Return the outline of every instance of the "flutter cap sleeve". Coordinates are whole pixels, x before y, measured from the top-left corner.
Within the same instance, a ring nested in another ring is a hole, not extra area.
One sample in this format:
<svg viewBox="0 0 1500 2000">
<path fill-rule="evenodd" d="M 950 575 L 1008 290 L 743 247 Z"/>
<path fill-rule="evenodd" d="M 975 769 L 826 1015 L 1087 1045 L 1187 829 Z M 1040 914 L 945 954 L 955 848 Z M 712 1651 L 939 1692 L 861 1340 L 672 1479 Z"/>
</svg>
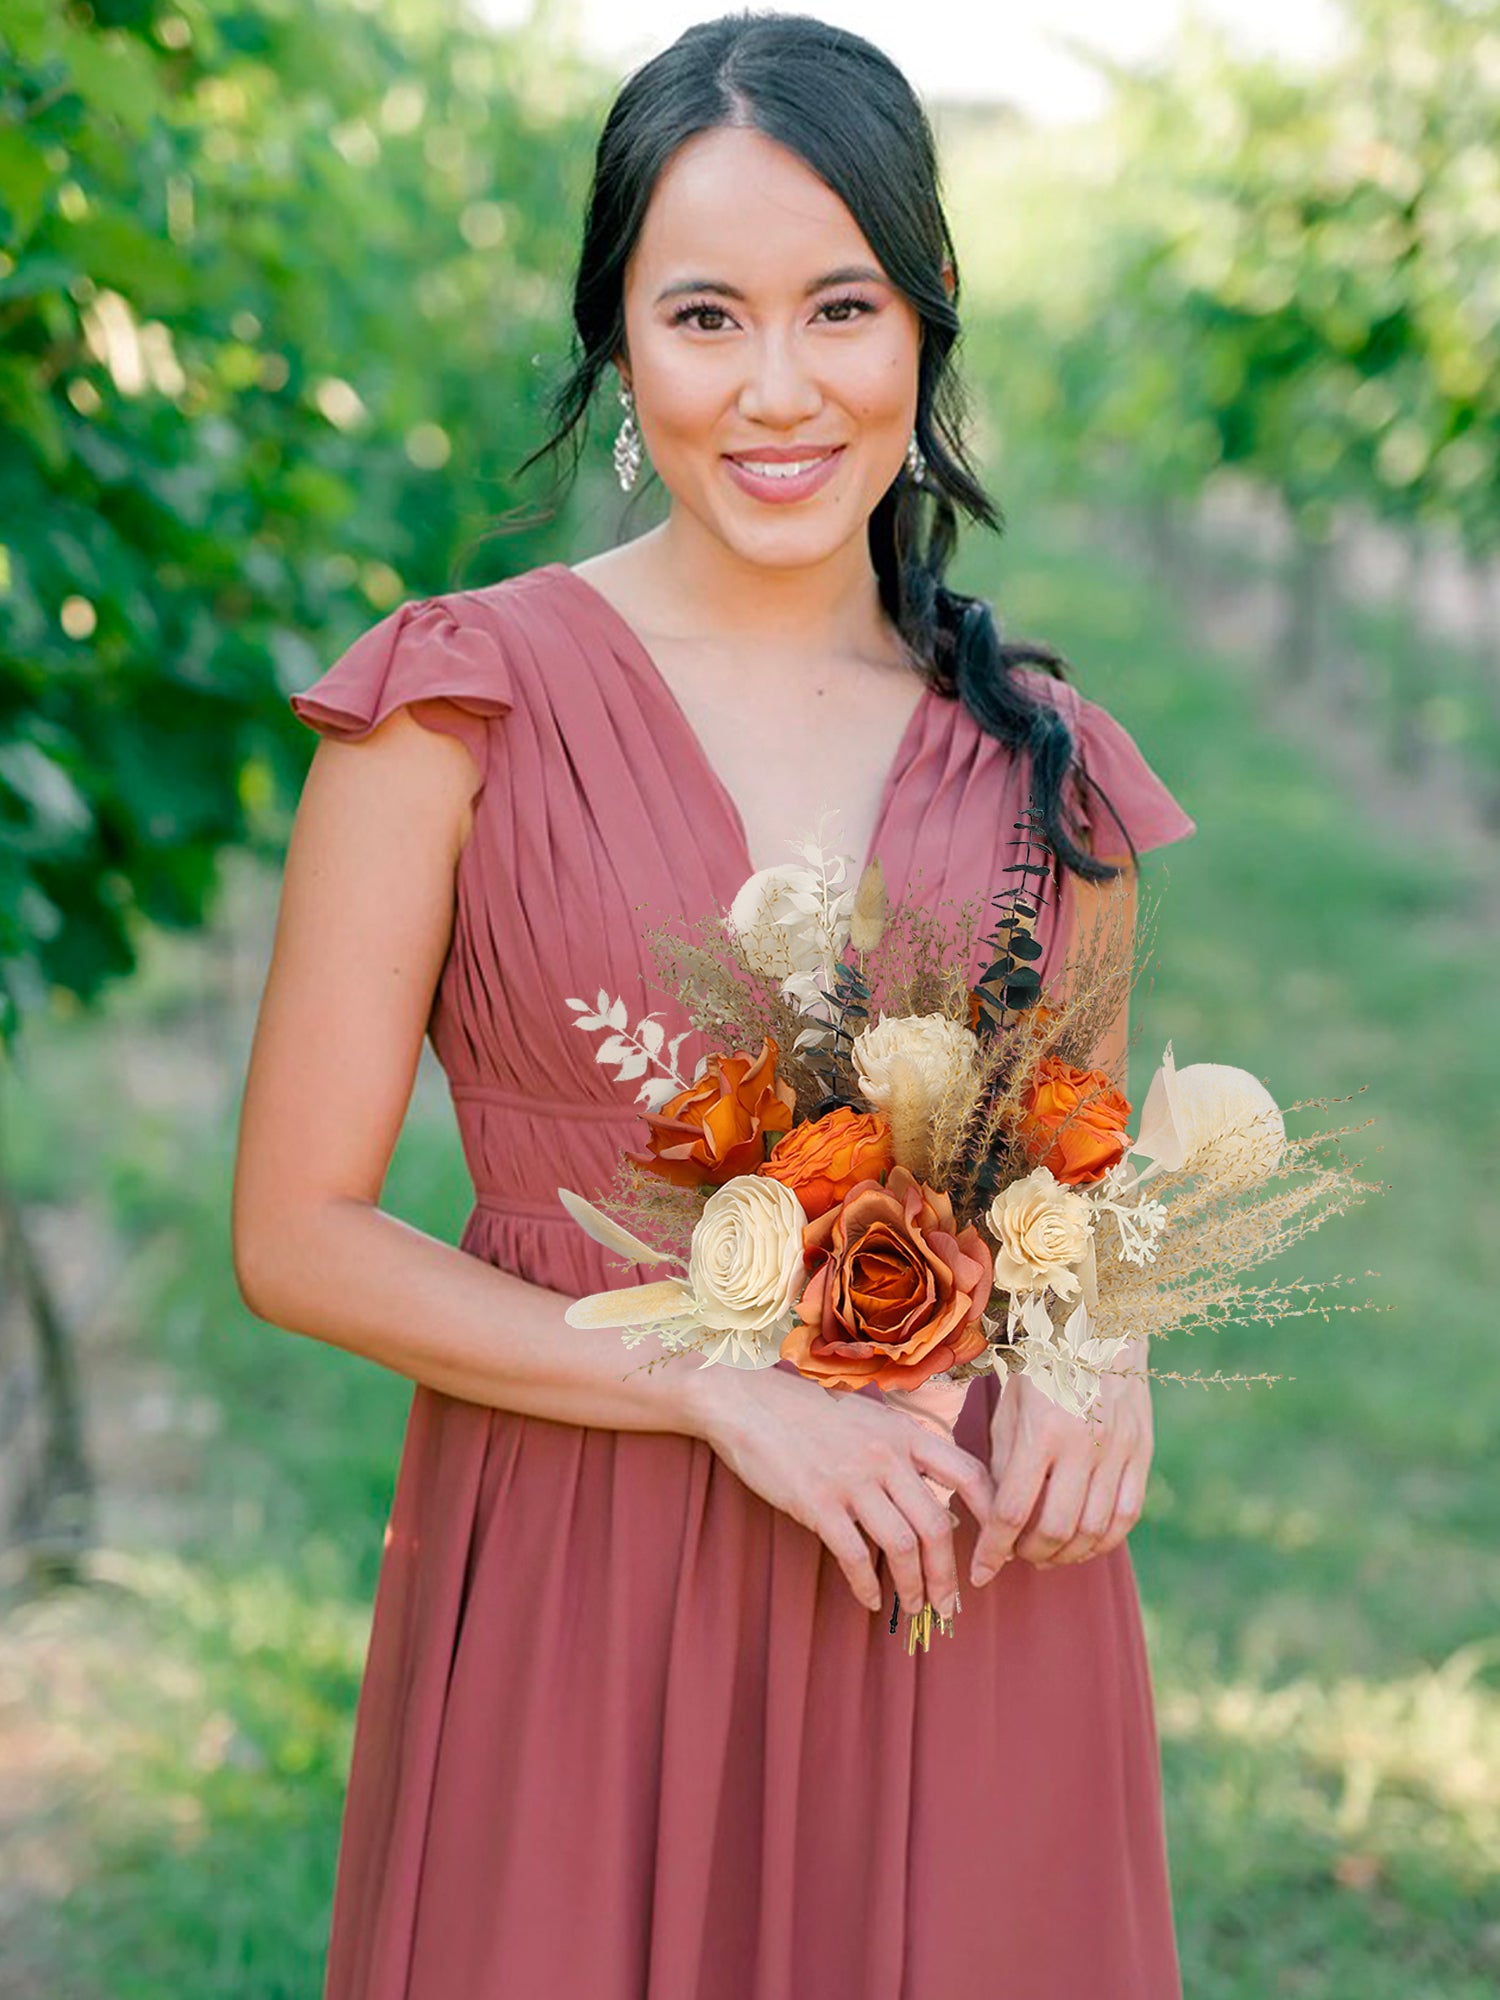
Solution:
<svg viewBox="0 0 1500 2000">
<path fill-rule="evenodd" d="M 1128 845 L 1114 815 L 1118 813 L 1138 854 L 1196 832 L 1198 824 L 1181 806 L 1145 758 L 1129 731 L 1104 706 L 1087 698 L 1071 682 L 1027 664 L 1017 664 L 1010 671 L 1027 693 L 1057 709 L 1069 726 L 1076 756 L 1063 788 L 1064 822 L 1085 836 L 1091 853 L 1110 858 L 1127 855 Z M 1107 799 L 1083 780 L 1083 772 L 1103 791 Z"/>
<path fill-rule="evenodd" d="M 408 706 L 418 723 L 458 737 L 469 750 L 478 771 L 477 790 L 487 777 L 490 748 L 489 721 L 510 711 L 513 692 L 507 660 L 493 630 L 466 623 L 449 600 L 434 598 L 405 602 L 360 635 L 309 688 L 288 696 L 293 713 L 321 734 L 349 741 L 365 736 L 398 707 Z"/>
<path fill-rule="evenodd" d="M 1064 711 L 1072 729 L 1078 761 L 1092 783 L 1083 783 L 1075 773 L 1068 788 L 1094 855 L 1123 856 L 1128 850 L 1115 815 L 1122 821 L 1137 852 L 1144 852 L 1195 833 L 1196 824 L 1147 761 L 1129 731 L 1106 709 L 1069 686 L 1072 703 Z M 1092 787 L 1101 787 L 1104 798 Z"/>
</svg>

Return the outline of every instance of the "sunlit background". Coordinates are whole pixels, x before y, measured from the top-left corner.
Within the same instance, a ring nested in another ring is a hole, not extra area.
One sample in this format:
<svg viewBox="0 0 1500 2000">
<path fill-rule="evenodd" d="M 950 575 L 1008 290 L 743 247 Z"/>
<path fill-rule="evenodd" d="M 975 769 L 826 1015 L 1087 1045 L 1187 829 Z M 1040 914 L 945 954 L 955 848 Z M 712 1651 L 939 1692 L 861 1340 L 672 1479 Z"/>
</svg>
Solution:
<svg viewBox="0 0 1500 2000">
<path fill-rule="evenodd" d="M 1169 0 L 1134 0 L 1126 7 L 1104 0 L 1012 0 L 991 9 L 965 0 L 935 0 L 917 7 L 897 0 L 869 0 L 869 4 L 824 6 L 803 11 L 872 40 L 899 65 L 925 99 L 1012 105 L 1038 124 L 1051 127 L 1098 116 L 1110 102 L 1107 84 L 1085 52 L 1092 51 L 1115 62 L 1148 63 L 1169 56 L 1189 18 L 1221 28 L 1243 52 L 1270 54 L 1302 70 L 1325 61 L 1345 38 L 1343 14 L 1326 0 L 1215 0 L 1190 8 Z M 717 10 L 639 0 L 623 8 L 607 0 L 579 0 L 549 11 L 558 31 L 621 76 L 665 46 L 693 22 L 714 17 Z M 533 11 L 505 0 L 478 0 L 477 15 L 501 28 L 513 28 Z"/>
<path fill-rule="evenodd" d="M 569 353 L 568 287 L 594 137 L 622 73 L 712 9 L 598 5 L 466 13 L 452 0 L 9 0 L 0 14 L 0 1031 L 0 2000 L 317 2000 L 353 1708 L 409 1386 L 329 1347 L 255 1321 L 235 1292 L 227 1234 L 234 1125 L 290 816 L 312 744 L 285 701 L 396 603 L 601 549 L 661 518 L 659 485 L 622 499 L 609 466 L 616 405 L 600 404 L 572 493 L 517 468 L 548 430 L 546 397 Z M 1133 1003 L 1135 1096 L 1162 1052 L 1249 1068 L 1285 1103 L 1327 1095 L 1348 1155 L 1389 1188 L 1253 1275 L 1327 1280 L 1327 1315 L 1174 1336 L 1158 1361 L 1178 1373 L 1272 1371 L 1271 1387 L 1159 1384 L 1153 1483 L 1131 1543 L 1153 1652 L 1185 1987 L 1194 2000 L 1482 2000 L 1500 1983 L 1500 1489 L 1493 1474 L 1500 1227 L 1494 986 L 1500 883 L 1500 14 L 1493 0 L 1352 0 L 1346 5 L 976 7 L 951 3 L 824 10 L 880 42 L 910 73 L 933 112 L 959 254 L 972 447 L 1007 531 L 964 538 L 951 580 L 992 600 L 1006 631 L 1057 646 L 1081 687 L 1125 722 L 1200 829 L 1144 862 L 1154 957 Z M 445 1092 L 427 1055 L 383 1201 L 415 1225 L 455 1240 L 470 1194 Z"/>
</svg>

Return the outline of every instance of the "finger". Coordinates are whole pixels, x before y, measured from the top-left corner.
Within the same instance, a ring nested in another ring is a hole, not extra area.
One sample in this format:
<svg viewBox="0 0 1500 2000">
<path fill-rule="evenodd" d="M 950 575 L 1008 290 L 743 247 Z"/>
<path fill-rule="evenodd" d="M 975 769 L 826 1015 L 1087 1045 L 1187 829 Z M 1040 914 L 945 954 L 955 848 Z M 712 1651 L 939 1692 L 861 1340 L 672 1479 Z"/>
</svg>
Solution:
<svg viewBox="0 0 1500 2000">
<path fill-rule="evenodd" d="M 910 1441 L 910 1459 L 920 1471 L 930 1474 L 935 1482 L 962 1496 L 975 1520 L 982 1523 L 989 1513 L 993 1502 L 994 1486 L 990 1470 L 979 1458 L 951 1441 L 940 1438 L 922 1426 L 912 1424 L 913 1437 Z"/>
<path fill-rule="evenodd" d="M 1040 1567 L 1060 1566 L 1087 1560 L 1098 1551 L 1098 1544 L 1114 1516 L 1115 1504 L 1126 1462 L 1123 1455 L 1111 1455 L 1094 1466 L 1074 1532 Z"/>
<path fill-rule="evenodd" d="M 982 1523 L 971 1565 L 971 1579 L 976 1585 L 983 1584 L 1013 1553 L 1015 1541 L 1029 1519 L 1047 1470 L 1048 1450 L 1036 1440 L 1022 1440 L 1009 1456 L 998 1481 L 992 1506 Z"/>
<path fill-rule="evenodd" d="M 1091 1459 L 1068 1453 L 1053 1463 L 1035 1520 L 1028 1523 L 1015 1545 L 1015 1555 L 1033 1564 L 1046 1562 L 1074 1535 L 1093 1470 Z"/>
<path fill-rule="evenodd" d="M 1051 1558 L 1052 1564 L 1061 1565 L 1088 1560 L 1098 1552 L 1100 1541 L 1114 1518 L 1116 1500 L 1127 1462 L 1123 1454 L 1113 1454 L 1095 1466 L 1073 1536 Z"/>
<path fill-rule="evenodd" d="M 851 1515 L 842 1508 L 836 1508 L 821 1516 L 815 1525 L 818 1533 L 840 1566 L 857 1600 L 868 1610 L 878 1612 L 883 1604 L 883 1592 L 869 1544 Z"/>
<path fill-rule="evenodd" d="M 953 1615 L 957 1596 L 957 1568 L 953 1534 L 954 1514 L 940 1503 L 922 1476 L 910 1467 L 896 1470 L 886 1482 L 892 1500 L 918 1533 L 923 1577 L 923 1597 L 912 1604 L 914 1612 L 924 1602 L 933 1605 L 945 1619 Z"/>
<path fill-rule="evenodd" d="M 1129 1461 L 1126 1466 L 1115 1501 L 1113 1519 L 1095 1547 L 1095 1556 L 1107 1553 L 1122 1544 L 1139 1518 L 1144 1492 L 1145 1474 L 1137 1461 Z"/>
<path fill-rule="evenodd" d="M 858 1518 L 886 1556 L 897 1594 L 914 1612 L 926 1600 L 921 1541 L 911 1522 L 883 1487 L 871 1484 L 860 1488 L 850 1496 L 850 1504 Z"/>
</svg>

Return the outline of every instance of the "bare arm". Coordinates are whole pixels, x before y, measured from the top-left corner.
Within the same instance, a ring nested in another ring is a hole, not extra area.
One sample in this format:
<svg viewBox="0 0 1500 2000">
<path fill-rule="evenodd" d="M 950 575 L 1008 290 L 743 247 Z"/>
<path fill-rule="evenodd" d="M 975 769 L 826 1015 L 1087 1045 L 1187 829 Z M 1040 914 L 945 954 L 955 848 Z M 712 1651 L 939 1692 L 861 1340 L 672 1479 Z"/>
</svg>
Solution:
<svg viewBox="0 0 1500 2000">
<path fill-rule="evenodd" d="M 624 1350 L 618 1332 L 569 1328 L 561 1318 L 570 1296 L 503 1271 L 380 1210 L 378 1201 L 414 1082 L 423 1035 L 453 927 L 455 862 L 470 827 L 476 772 L 465 746 L 397 711 L 360 743 L 318 743 L 290 841 L 270 964 L 243 1095 L 233 1192 L 232 1237 L 236 1279 L 248 1307 L 262 1318 L 349 1350 L 448 1395 L 579 1425 L 700 1434 L 698 1411 L 714 1371 L 681 1354 L 644 1368 L 651 1352 Z"/>
</svg>

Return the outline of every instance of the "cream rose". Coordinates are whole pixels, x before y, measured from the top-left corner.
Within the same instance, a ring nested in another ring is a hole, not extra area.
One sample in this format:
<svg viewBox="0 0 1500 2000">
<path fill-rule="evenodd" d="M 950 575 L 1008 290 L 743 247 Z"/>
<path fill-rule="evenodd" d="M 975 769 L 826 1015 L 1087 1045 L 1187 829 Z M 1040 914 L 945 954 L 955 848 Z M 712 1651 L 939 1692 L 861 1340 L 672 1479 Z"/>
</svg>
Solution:
<svg viewBox="0 0 1500 2000">
<path fill-rule="evenodd" d="M 898 1089 L 897 1061 L 911 1065 L 928 1113 L 935 1109 L 950 1085 L 960 1085 L 973 1075 L 978 1056 L 978 1043 L 972 1029 L 941 1014 L 887 1017 L 883 1012 L 877 1023 L 864 1029 L 853 1041 L 851 1057 L 863 1095 L 875 1109 L 887 1110 Z"/>
<path fill-rule="evenodd" d="M 1092 1229 L 1089 1201 L 1058 1182 L 1047 1168 L 1040 1166 L 993 1198 L 986 1219 L 1000 1246 L 995 1256 L 994 1285 L 1007 1292 L 1041 1291 L 1049 1286 L 1061 1299 L 1073 1298 L 1079 1291 L 1079 1277 L 1068 1267 L 1081 1261 L 1087 1252 Z"/>
<path fill-rule="evenodd" d="M 706 1327 L 730 1335 L 753 1359 L 752 1365 L 762 1365 L 762 1345 L 757 1337 L 773 1328 L 790 1310 L 805 1274 L 802 1255 L 805 1214 L 795 1192 L 781 1181 L 758 1175 L 740 1175 L 725 1182 L 706 1202 L 693 1232 L 688 1263 L 688 1281 L 694 1298 L 694 1316 Z M 769 1347 L 769 1361 L 775 1360 L 781 1334 L 779 1329 Z"/>
</svg>

